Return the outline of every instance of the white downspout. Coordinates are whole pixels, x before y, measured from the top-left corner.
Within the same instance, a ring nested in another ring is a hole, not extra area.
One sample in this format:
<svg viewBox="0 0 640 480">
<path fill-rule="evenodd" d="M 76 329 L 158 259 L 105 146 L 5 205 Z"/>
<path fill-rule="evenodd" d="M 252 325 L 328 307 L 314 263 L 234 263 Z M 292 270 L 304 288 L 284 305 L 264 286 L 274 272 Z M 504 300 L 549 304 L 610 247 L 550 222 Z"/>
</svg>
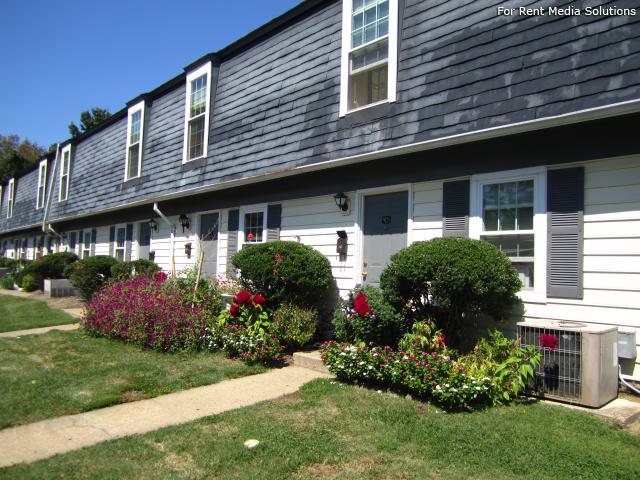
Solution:
<svg viewBox="0 0 640 480">
<path fill-rule="evenodd" d="M 171 269 L 171 276 L 174 277 L 176 276 L 175 267 L 175 250 L 174 252 L 176 226 L 172 223 L 169 220 L 160 210 L 157 202 L 154 202 L 153 208 L 154 212 L 160 216 L 167 224 L 170 228 L 170 247 Z"/>
<path fill-rule="evenodd" d="M 57 144 L 56 149 L 56 153 L 53 168 L 51 172 L 51 179 L 48 190 L 47 197 L 44 208 L 42 226 L 42 230 L 45 234 L 48 231 L 47 226 L 47 218 L 51 201 L 51 197 L 55 179 L 60 150 L 60 144 Z"/>
</svg>

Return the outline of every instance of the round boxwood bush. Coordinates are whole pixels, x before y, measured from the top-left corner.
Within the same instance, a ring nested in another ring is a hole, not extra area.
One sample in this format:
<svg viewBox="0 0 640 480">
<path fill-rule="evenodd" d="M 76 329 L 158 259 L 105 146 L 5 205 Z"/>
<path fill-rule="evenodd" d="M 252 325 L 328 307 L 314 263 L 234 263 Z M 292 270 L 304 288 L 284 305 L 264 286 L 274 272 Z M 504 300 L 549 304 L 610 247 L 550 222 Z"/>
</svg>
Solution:
<svg viewBox="0 0 640 480">
<path fill-rule="evenodd" d="M 87 300 L 91 299 L 92 295 L 101 288 L 101 286 L 111 278 L 111 268 L 120 261 L 108 256 L 93 256 L 84 259 L 67 266 L 65 270 L 65 275 L 80 292 L 83 299 Z"/>
<path fill-rule="evenodd" d="M 271 319 L 269 326 L 269 333 L 277 337 L 282 344 L 291 349 L 301 347 L 309 343 L 315 334 L 318 324 L 318 315 L 315 309 L 302 308 L 292 304 L 285 303 L 276 309 Z"/>
<path fill-rule="evenodd" d="M 335 310 L 333 319 L 334 331 L 334 336 L 337 340 L 352 343 L 364 342 L 368 344 L 395 346 L 400 338 L 408 328 L 403 318 L 392 305 L 386 301 L 380 289 L 370 284 L 361 289 L 356 289 L 350 293 L 347 299 L 341 303 L 340 308 Z"/>
<path fill-rule="evenodd" d="M 456 337 L 462 318 L 470 315 L 487 314 L 499 321 L 506 317 L 517 300 L 516 294 L 522 287 L 518 274 L 505 254 L 487 242 L 466 238 L 448 237 L 415 243 L 392 256 L 390 263 L 380 276 L 381 287 L 387 299 L 407 316 L 425 318 L 437 311 L 439 320 L 444 321 L 447 338 Z"/>
<path fill-rule="evenodd" d="M 152 261 L 144 259 L 137 259 L 139 260 L 121 262 L 114 264 L 111 268 L 111 274 L 114 279 L 120 280 L 133 278 L 137 276 L 148 276 L 160 272 L 160 267 Z"/>
<path fill-rule="evenodd" d="M 325 304 L 333 286 L 333 278 L 330 264 L 327 258 L 315 249 L 300 243 L 289 241 L 275 241 L 266 243 L 245 246 L 242 250 L 234 255 L 232 259 L 232 265 L 241 271 L 240 278 L 243 286 L 251 291 L 265 295 L 271 308 L 286 303 L 290 303 L 301 307 L 322 309 Z"/>
<path fill-rule="evenodd" d="M 61 252 L 46 255 L 30 263 L 24 267 L 24 274 L 30 274 L 37 283 L 39 288 L 44 289 L 44 279 L 58 279 L 65 278 L 64 273 L 67 266 L 76 262 L 79 258 L 74 253 L 68 252 Z"/>
</svg>

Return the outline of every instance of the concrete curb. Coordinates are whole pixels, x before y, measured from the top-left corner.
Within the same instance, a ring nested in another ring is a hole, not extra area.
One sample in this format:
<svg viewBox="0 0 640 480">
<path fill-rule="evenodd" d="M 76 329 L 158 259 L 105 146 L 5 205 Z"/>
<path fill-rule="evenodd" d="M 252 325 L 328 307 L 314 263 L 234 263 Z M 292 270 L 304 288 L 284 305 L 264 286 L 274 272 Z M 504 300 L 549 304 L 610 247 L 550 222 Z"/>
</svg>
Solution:
<svg viewBox="0 0 640 480">
<path fill-rule="evenodd" d="M 115 406 L 75 415 L 61 417 L 12 428 L 0 430 L 0 468 L 20 463 L 28 463 L 76 450 L 102 442 L 132 435 L 141 434 L 269 400 L 273 400 L 297 392 L 305 383 L 318 378 L 329 378 L 330 376 L 313 370 L 292 366 L 256 375 L 225 381 L 211 385 L 178 392 L 150 399 Z"/>
</svg>

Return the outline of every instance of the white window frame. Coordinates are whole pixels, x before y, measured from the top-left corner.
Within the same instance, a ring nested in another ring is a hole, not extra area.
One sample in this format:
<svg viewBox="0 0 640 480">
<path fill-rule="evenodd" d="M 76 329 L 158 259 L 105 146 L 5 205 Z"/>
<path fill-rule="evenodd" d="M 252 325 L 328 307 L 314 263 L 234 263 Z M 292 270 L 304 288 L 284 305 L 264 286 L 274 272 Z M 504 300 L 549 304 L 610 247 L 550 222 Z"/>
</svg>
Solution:
<svg viewBox="0 0 640 480">
<path fill-rule="evenodd" d="M 4 186 L 0 185 L 0 210 L 1 212 L 3 201 L 3 194 L 4 192 L 3 187 Z"/>
<path fill-rule="evenodd" d="M 70 181 L 70 168 L 72 157 L 71 144 L 68 144 L 62 149 L 61 153 L 60 162 L 59 189 L 59 202 L 68 200 Z M 62 184 L 64 176 L 67 180 L 66 183 L 66 187 L 63 192 Z M 66 152 L 68 155 L 68 159 L 65 173 L 65 161 L 64 161 Z"/>
<path fill-rule="evenodd" d="M 482 197 L 483 185 L 490 184 L 512 182 L 526 180 L 534 180 L 534 214 L 533 223 L 534 245 L 534 287 L 530 289 L 524 289 L 519 292 L 520 298 L 524 301 L 538 302 L 542 303 L 546 302 L 547 250 L 546 174 L 546 166 L 476 175 L 471 177 L 471 204 L 469 224 L 469 234 L 470 238 L 480 239 L 482 235 L 491 234 L 503 234 L 499 232 L 484 231 L 483 224 L 483 214 Z"/>
<path fill-rule="evenodd" d="M 117 251 L 120 250 L 123 252 L 122 261 L 125 261 L 127 252 L 126 224 L 116 224 L 115 227 L 115 233 L 113 243 L 113 258 L 117 258 Z M 118 232 L 120 229 L 124 229 L 124 243 L 123 247 L 118 247 Z"/>
<path fill-rule="evenodd" d="M 359 50 L 380 41 L 383 37 L 359 46 L 355 49 L 351 49 L 352 18 L 353 0 L 343 0 L 342 33 L 341 58 L 341 74 L 339 115 L 342 117 L 350 113 L 382 104 L 395 102 L 397 98 L 397 75 L 398 23 L 398 0 L 389 0 L 388 55 L 387 62 L 388 66 L 387 93 L 387 99 L 376 102 L 353 109 L 349 109 L 348 105 L 349 95 L 350 63 L 350 54 L 354 51 Z M 384 61 L 367 67 L 369 69 L 384 63 Z"/>
<path fill-rule="evenodd" d="M 46 158 L 39 163 L 38 172 L 38 181 L 36 203 L 36 209 L 42 209 L 46 200 L 47 161 Z M 42 188 L 42 197 L 40 193 Z"/>
<path fill-rule="evenodd" d="M 210 111 L 211 87 L 211 73 L 212 67 L 211 62 L 207 62 L 195 70 L 186 75 L 186 86 L 185 113 L 183 143 L 183 164 L 202 158 L 206 158 L 208 153 L 208 144 Z M 204 74 L 207 78 L 206 105 L 204 115 L 205 120 L 204 125 L 203 152 L 201 156 L 189 159 L 189 139 L 188 130 L 189 130 L 190 114 L 191 82 Z"/>
<path fill-rule="evenodd" d="M 81 243 L 77 238 L 77 244 L 79 252 L 79 258 L 83 259 L 91 256 L 91 239 L 92 233 L 91 229 L 87 230 L 81 230 L 82 234 L 82 239 Z M 84 242 L 87 237 L 88 234 L 89 241 L 88 244 Z M 85 255 L 85 250 L 88 250 L 88 255 Z M 85 247 L 88 246 L 88 248 Z"/>
<path fill-rule="evenodd" d="M 128 109 L 128 116 L 127 133 L 124 175 L 124 182 L 141 176 L 142 168 L 142 161 L 144 142 L 145 108 L 145 101 L 143 100 Z M 137 175 L 133 176 L 129 176 L 129 168 L 130 148 L 136 144 L 130 144 L 131 140 L 132 118 L 136 112 L 140 112 L 140 127 L 139 138 L 137 143 L 138 149 L 138 162 Z"/>
<path fill-rule="evenodd" d="M 10 178 L 8 185 L 8 190 L 7 213 L 7 217 L 8 219 L 12 218 L 13 214 L 14 203 L 15 195 L 15 178 Z"/>
<path fill-rule="evenodd" d="M 238 237 L 238 252 L 242 249 L 245 243 L 253 244 L 262 243 L 266 243 L 267 237 L 267 225 L 268 221 L 267 214 L 267 204 L 260 204 L 256 205 L 246 206 L 240 208 L 240 213 Z M 263 214 L 262 242 L 245 242 L 244 234 L 245 226 L 245 215 L 252 213 L 260 213 L 261 211 Z"/>
</svg>

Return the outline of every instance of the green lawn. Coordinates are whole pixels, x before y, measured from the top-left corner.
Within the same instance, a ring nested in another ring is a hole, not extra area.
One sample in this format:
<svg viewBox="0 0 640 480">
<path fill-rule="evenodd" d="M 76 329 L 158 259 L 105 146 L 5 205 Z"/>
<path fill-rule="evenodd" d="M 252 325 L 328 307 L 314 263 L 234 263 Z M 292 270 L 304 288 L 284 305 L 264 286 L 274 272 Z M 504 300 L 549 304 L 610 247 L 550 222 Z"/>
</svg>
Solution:
<svg viewBox="0 0 640 480">
<path fill-rule="evenodd" d="M 81 331 L 62 332 L 53 331 L 46 334 L 0 339 L 0 428 L 37 421 L 42 419 L 85 411 L 110 405 L 159 395 L 265 371 L 264 367 L 259 366 L 249 367 L 242 363 L 229 360 L 222 355 L 206 352 L 191 354 L 165 354 L 153 351 L 144 351 L 138 347 L 107 339 L 88 337 Z"/>
<path fill-rule="evenodd" d="M 471 413 L 446 414 L 428 405 L 396 396 L 320 380 L 306 385 L 300 395 L 239 410 L 180 426 L 102 444 L 28 465 L 16 466 L 0 471 L 0 478 L 173 479 L 221 478 L 226 479 L 491 479 L 639 479 L 640 475 L 640 439 L 588 414 L 542 404 L 516 405 Z M 243 447 L 243 441 L 256 437 L 261 443 L 254 451 Z"/>
<path fill-rule="evenodd" d="M 41 327 L 74 323 L 78 320 L 59 310 L 50 309 L 44 301 L 26 299 L 2 295 L 0 295 L 0 332 L 4 332 Z"/>
</svg>

